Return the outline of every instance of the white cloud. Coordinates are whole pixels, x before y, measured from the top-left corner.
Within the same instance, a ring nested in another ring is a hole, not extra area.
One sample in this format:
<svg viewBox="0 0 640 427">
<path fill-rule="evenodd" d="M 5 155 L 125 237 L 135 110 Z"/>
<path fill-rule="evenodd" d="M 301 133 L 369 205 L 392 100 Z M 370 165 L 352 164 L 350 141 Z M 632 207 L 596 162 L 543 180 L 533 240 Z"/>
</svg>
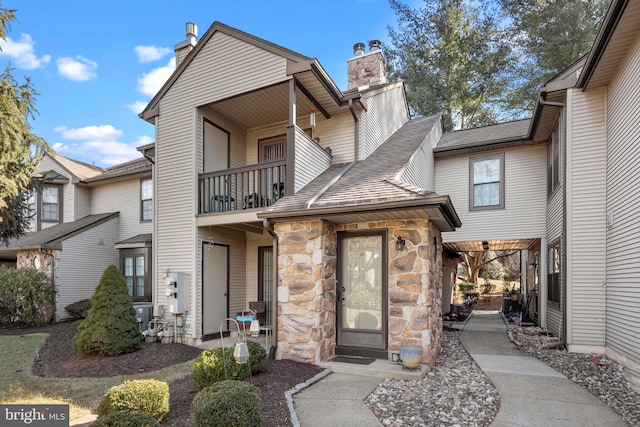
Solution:
<svg viewBox="0 0 640 427">
<path fill-rule="evenodd" d="M 172 52 L 171 49 L 167 48 L 152 46 L 135 46 L 134 50 L 138 57 L 139 62 L 143 63 L 152 62 L 160 59 Z"/>
<path fill-rule="evenodd" d="M 128 104 L 125 106 L 136 114 L 138 114 L 142 112 L 146 107 L 148 105 L 148 101 L 136 101 L 132 104 Z"/>
<path fill-rule="evenodd" d="M 173 57 L 166 66 L 156 68 L 138 78 L 137 83 L 137 87 L 138 91 L 151 97 L 155 95 L 170 76 L 175 69 L 175 57 Z"/>
<path fill-rule="evenodd" d="M 97 63 L 81 56 L 77 56 L 76 58 L 64 57 L 58 58 L 56 61 L 58 71 L 63 77 L 73 81 L 80 82 L 91 80 L 97 77 L 96 71 L 98 67 Z"/>
<path fill-rule="evenodd" d="M 121 137 L 123 133 L 121 130 L 117 129 L 111 125 L 103 125 L 97 126 L 88 126 L 80 128 L 68 128 L 65 126 L 59 126 L 54 129 L 54 131 L 60 134 L 63 139 L 78 140 L 98 140 L 98 141 L 115 139 Z"/>
<path fill-rule="evenodd" d="M 0 47 L 2 50 L 1 55 L 9 56 L 15 60 L 14 64 L 19 68 L 24 69 L 34 69 L 42 67 L 51 60 L 51 55 L 44 55 L 40 57 L 37 57 L 34 51 L 34 47 L 35 43 L 29 34 L 21 34 L 20 41 L 16 41 L 8 37 L 4 40 L 0 39 Z"/>
<path fill-rule="evenodd" d="M 103 129 L 109 129 L 116 130 L 112 125 L 104 125 L 102 126 L 88 126 L 84 128 L 76 129 L 70 129 L 63 126 L 54 129 L 60 133 L 63 139 L 75 141 L 70 143 L 60 142 L 53 143 L 53 147 L 55 151 L 71 158 L 105 167 L 111 166 L 122 163 L 141 157 L 141 155 L 136 148 L 153 142 L 152 138 L 148 136 L 141 136 L 129 143 L 123 142 L 118 140 L 122 133 L 121 131 L 99 133 L 92 130 Z"/>
</svg>

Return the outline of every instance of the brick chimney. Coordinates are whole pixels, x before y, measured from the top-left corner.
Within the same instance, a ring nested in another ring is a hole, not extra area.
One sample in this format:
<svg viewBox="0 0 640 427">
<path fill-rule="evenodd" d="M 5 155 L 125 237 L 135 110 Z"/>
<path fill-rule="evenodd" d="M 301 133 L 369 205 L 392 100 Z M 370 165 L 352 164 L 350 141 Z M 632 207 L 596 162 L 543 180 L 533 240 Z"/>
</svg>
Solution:
<svg viewBox="0 0 640 427">
<path fill-rule="evenodd" d="M 187 21 L 186 26 L 186 40 L 179 43 L 174 46 L 174 50 L 176 55 L 176 67 L 182 62 L 187 55 L 193 48 L 196 44 L 196 40 L 198 35 L 198 29 L 196 24 Z"/>
<path fill-rule="evenodd" d="M 356 43 L 354 46 L 354 57 L 348 60 L 348 89 L 359 88 L 367 88 L 387 83 L 386 74 L 386 63 L 381 50 L 381 41 L 372 39 L 369 43 L 369 53 L 365 53 L 365 47 L 364 43 Z"/>
</svg>

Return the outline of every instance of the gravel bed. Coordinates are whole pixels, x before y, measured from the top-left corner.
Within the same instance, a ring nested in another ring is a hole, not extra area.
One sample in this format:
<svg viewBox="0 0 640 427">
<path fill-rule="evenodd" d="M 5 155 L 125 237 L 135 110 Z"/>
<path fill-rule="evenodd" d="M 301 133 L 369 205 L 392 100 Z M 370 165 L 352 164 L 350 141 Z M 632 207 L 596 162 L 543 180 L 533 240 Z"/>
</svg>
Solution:
<svg viewBox="0 0 640 427">
<path fill-rule="evenodd" d="M 623 375 L 623 367 L 611 359 L 603 355 L 597 354 L 570 353 L 563 349 L 544 349 L 545 345 L 551 345 L 555 342 L 555 338 L 547 337 L 541 328 L 516 328 L 510 331 L 513 340 L 524 350 L 558 371 L 599 398 L 621 416 L 628 425 L 634 427 L 640 427 L 640 394 L 633 389 Z"/>
<path fill-rule="evenodd" d="M 396 427 L 403 426 L 488 426 L 494 419 L 501 404 L 497 391 L 489 379 L 478 367 L 459 341 L 457 331 L 444 331 L 442 351 L 433 370 L 429 372 L 421 382 L 385 379 L 364 401 L 384 425 Z M 519 348 L 547 364 L 596 396 L 618 413 L 630 427 L 640 427 L 640 396 L 623 376 L 623 367 L 605 355 L 593 354 L 570 353 L 563 349 L 544 348 L 558 343 L 557 339 L 538 328 L 523 327 L 510 330 L 509 335 Z"/>
<path fill-rule="evenodd" d="M 500 401 L 497 390 L 486 375 L 479 368 L 458 340 L 458 331 L 444 331 L 442 350 L 434 369 L 427 373 L 423 381 L 413 381 L 385 379 L 364 401 L 385 426 L 488 426 L 493 420 L 498 410 Z"/>
</svg>

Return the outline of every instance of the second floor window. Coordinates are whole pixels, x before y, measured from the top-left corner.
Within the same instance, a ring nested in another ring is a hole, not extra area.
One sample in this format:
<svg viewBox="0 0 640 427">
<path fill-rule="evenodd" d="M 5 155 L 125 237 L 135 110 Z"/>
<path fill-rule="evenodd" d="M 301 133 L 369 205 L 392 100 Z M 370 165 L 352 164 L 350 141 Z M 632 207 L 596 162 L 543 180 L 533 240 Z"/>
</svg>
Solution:
<svg viewBox="0 0 640 427">
<path fill-rule="evenodd" d="M 276 161 L 285 159 L 285 135 L 259 140 L 259 160 L 264 163 Z"/>
<path fill-rule="evenodd" d="M 141 221 L 151 221 L 153 218 L 153 183 L 151 179 L 145 179 L 140 181 L 141 185 Z"/>
<path fill-rule="evenodd" d="M 504 153 L 500 153 L 494 155 L 470 158 L 470 210 L 487 209 L 504 208 L 505 204 L 504 197 Z"/>
<path fill-rule="evenodd" d="M 45 186 L 42 191 L 42 213 L 41 220 L 44 222 L 60 222 L 60 186 Z"/>
</svg>

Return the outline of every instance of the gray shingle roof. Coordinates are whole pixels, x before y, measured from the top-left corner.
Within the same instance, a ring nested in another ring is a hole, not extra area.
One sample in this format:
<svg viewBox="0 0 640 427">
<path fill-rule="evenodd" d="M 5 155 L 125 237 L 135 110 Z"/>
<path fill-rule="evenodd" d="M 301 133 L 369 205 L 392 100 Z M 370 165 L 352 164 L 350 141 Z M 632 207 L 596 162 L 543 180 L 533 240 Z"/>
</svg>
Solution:
<svg viewBox="0 0 640 427">
<path fill-rule="evenodd" d="M 311 204 L 311 208 L 326 208 L 356 205 L 373 205 L 385 202 L 423 199 L 435 194 L 400 181 L 398 177 L 412 156 L 435 126 L 440 126 L 440 116 L 432 116 L 413 120 L 406 123 L 379 147 L 366 159 L 355 163 L 342 177 L 340 175 L 349 164 L 335 164 L 296 194 L 284 198 L 265 210 L 261 216 L 268 217 L 279 212 L 307 209 L 307 205 L 320 190 L 338 176 L 339 179 Z"/>
<path fill-rule="evenodd" d="M 152 241 L 152 233 L 143 233 L 145 234 L 140 234 L 116 243 L 116 245 L 136 244 L 145 243 L 151 243 Z"/>
<path fill-rule="evenodd" d="M 85 180 L 85 182 L 93 182 L 129 175 L 150 171 L 152 170 L 152 166 L 149 160 L 144 157 L 140 157 L 140 158 L 120 164 L 111 167 L 105 170 L 101 175 Z"/>
<path fill-rule="evenodd" d="M 118 211 L 113 213 L 106 213 L 86 216 L 76 221 L 59 224 L 39 231 L 28 233 L 22 238 L 10 241 L 8 249 L 24 249 L 46 247 L 57 244 L 83 231 L 94 227 L 110 219 L 117 217 L 119 215 Z"/>
<path fill-rule="evenodd" d="M 434 150 L 434 153 L 440 153 L 449 151 L 453 151 L 476 147 L 483 147 L 496 144 L 514 141 L 523 141 L 527 140 L 530 123 L 530 119 L 521 120 L 457 131 L 445 134 L 441 138 Z"/>
</svg>

